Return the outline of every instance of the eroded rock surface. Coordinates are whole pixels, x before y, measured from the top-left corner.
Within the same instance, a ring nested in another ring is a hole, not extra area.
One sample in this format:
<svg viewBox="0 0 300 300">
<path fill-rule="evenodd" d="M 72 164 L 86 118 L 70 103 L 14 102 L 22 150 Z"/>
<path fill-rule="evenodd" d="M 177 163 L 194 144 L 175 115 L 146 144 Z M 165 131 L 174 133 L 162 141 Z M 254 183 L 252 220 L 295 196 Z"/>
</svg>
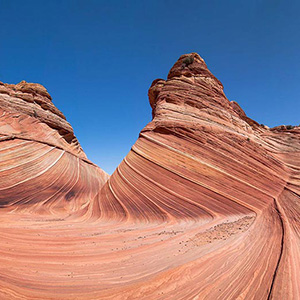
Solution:
<svg viewBox="0 0 300 300">
<path fill-rule="evenodd" d="M 60 213 L 65 213 L 70 209 L 77 212 L 88 206 L 91 200 L 98 193 L 99 189 L 108 178 L 107 174 L 88 160 L 74 134 L 71 126 L 63 115 L 54 105 L 46 89 L 41 85 L 23 81 L 16 85 L 0 83 L 0 172 L 1 176 L 0 187 L 0 208 L 5 210 L 11 208 L 19 210 L 26 206 L 28 210 L 37 212 L 53 209 Z"/>
<path fill-rule="evenodd" d="M 141 132 L 137 141 L 111 177 L 87 159 L 63 114 L 53 105 L 50 95 L 41 85 L 22 82 L 16 85 L 0 84 L 0 90 L 0 220 L 0 266 L 0 298 L 7 299 L 300 299 L 299 271 L 300 267 L 300 171 L 300 127 L 281 126 L 271 130 L 249 118 L 237 103 L 226 98 L 221 82 L 211 74 L 202 58 L 195 52 L 180 57 L 170 71 L 167 80 L 156 79 L 149 88 L 149 99 L 153 112 L 153 119 Z"/>
</svg>

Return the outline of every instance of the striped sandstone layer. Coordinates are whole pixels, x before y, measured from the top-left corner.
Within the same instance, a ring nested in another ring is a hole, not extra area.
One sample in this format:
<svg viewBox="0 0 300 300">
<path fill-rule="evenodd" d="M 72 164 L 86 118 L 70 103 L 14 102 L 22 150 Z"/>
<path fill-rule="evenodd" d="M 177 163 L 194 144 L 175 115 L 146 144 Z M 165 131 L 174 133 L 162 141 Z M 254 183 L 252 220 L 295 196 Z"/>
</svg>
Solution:
<svg viewBox="0 0 300 300">
<path fill-rule="evenodd" d="M 69 124 L 53 104 L 47 91 L 40 85 L 23 82 L 17 85 L 0 84 L 0 170 L 1 174 L 0 213 L 0 298 L 7 299 L 300 299 L 300 228 L 299 224 L 300 204 L 300 129 L 282 126 L 271 130 L 248 118 L 238 104 L 227 99 L 220 81 L 211 74 L 202 58 L 196 53 L 181 56 L 170 71 L 167 80 L 155 80 L 148 91 L 154 118 L 141 132 L 137 141 L 111 177 L 87 160 Z"/>
</svg>

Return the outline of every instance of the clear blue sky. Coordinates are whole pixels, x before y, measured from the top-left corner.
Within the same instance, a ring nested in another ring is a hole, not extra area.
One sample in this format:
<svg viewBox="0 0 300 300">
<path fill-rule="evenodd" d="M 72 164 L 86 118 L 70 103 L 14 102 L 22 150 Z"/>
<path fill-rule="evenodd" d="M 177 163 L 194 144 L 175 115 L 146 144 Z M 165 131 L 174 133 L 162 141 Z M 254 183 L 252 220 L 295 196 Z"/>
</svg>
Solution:
<svg viewBox="0 0 300 300">
<path fill-rule="evenodd" d="M 96 0 L 48 1 L 0 0 L 0 81 L 14 83 L 24 80 L 43 84 L 52 95 L 54 104 L 65 114 L 89 158 L 110 174 L 127 154 L 141 130 L 151 119 L 151 111 L 146 92 L 155 78 L 166 78 L 168 71 L 181 54 L 197 51 L 204 59 L 214 75 L 222 81 L 228 99 L 237 101 L 250 117 L 269 126 L 284 124 L 299 125 L 300 97 L 300 1 L 208 1 L 106 1 Z"/>
</svg>

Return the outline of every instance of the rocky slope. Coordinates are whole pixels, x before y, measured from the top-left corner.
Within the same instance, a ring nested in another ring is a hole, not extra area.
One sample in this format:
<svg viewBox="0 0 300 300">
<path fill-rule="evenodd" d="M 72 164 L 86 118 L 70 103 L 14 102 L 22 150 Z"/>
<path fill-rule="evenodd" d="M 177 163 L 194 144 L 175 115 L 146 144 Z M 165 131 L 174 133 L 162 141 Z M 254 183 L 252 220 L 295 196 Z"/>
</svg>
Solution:
<svg viewBox="0 0 300 300">
<path fill-rule="evenodd" d="M 153 112 L 153 119 L 141 132 L 137 141 L 111 177 L 87 160 L 71 128 L 60 111 L 55 108 L 47 91 L 40 85 L 22 82 L 17 85 L 0 84 L 0 169 L 1 175 L 0 192 L 0 251 L 0 298 L 7 299 L 300 299 L 300 284 L 298 279 L 300 266 L 300 181 L 300 128 L 279 127 L 271 130 L 248 118 L 238 104 L 227 99 L 220 81 L 211 74 L 202 58 L 196 53 L 181 56 L 170 71 L 167 80 L 156 79 L 149 88 L 149 99 Z"/>
</svg>

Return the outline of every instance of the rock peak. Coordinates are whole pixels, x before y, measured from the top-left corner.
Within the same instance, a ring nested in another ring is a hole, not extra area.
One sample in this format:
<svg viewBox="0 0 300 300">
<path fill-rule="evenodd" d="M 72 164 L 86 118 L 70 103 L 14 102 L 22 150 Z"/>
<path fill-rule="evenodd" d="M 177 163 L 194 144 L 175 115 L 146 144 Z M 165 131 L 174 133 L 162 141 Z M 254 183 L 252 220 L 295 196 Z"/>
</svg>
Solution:
<svg viewBox="0 0 300 300">
<path fill-rule="evenodd" d="M 0 82 L 0 85 L 3 85 L 12 90 L 16 92 L 24 93 L 33 95 L 34 96 L 41 96 L 50 100 L 52 100 L 52 99 L 46 88 L 42 85 L 37 83 L 31 83 L 27 82 L 24 80 L 23 80 L 17 84 L 7 84 Z"/>
<path fill-rule="evenodd" d="M 227 107 L 229 102 L 226 98 L 223 91 L 223 86 L 221 82 L 210 72 L 203 58 L 199 54 L 192 52 L 193 53 L 181 55 L 170 70 L 166 80 L 162 79 L 157 79 L 153 81 L 150 87 L 148 94 L 151 107 L 154 109 L 159 98 L 160 93 L 166 83 L 182 81 L 183 82 L 188 82 L 190 85 L 190 87 L 196 86 L 200 83 L 201 89 L 208 90 L 214 90 L 214 94 L 218 94 L 222 98 L 226 99 L 225 104 Z"/>
<path fill-rule="evenodd" d="M 86 157 L 78 141 L 74 134 L 73 129 L 66 119 L 62 112 L 53 104 L 52 99 L 46 88 L 42 85 L 37 83 L 29 83 L 24 80 L 16 84 L 9 84 L 0 82 L 0 116 L 3 112 L 3 119 L 0 118 L 0 135 L 13 139 L 17 137 L 21 139 L 32 140 L 53 145 L 80 157 L 86 159 Z M 5 124 L 12 123 L 10 127 Z"/>
<path fill-rule="evenodd" d="M 197 53 L 183 54 L 175 63 L 171 69 L 166 80 L 160 79 L 154 80 L 148 92 L 150 104 L 153 110 L 152 113 L 156 126 L 158 120 L 165 122 L 168 119 L 176 123 L 181 119 L 180 115 L 183 109 L 185 115 L 189 110 L 189 116 L 194 116 L 198 113 L 202 114 L 206 113 L 210 115 L 222 116 L 222 118 L 216 118 L 216 120 L 227 119 L 230 124 L 231 114 L 233 109 L 229 101 L 226 97 L 223 91 L 223 85 L 209 70 L 203 58 Z M 195 117 L 190 117 L 190 126 L 195 126 Z M 239 110 L 233 114 L 240 115 L 241 109 Z M 169 116 L 177 111 L 179 115 Z M 174 127 L 174 124 L 169 125 Z"/>
<path fill-rule="evenodd" d="M 209 71 L 205 62 L 203 58 L 197 53 L 193 52 L 193 53 L 181 55 L 180 57 L 173 66 L 170 71 L 168 75 L 168 79 L 175 77 L 185 76 L 186 77 L 198 76 L 207 77 L 213 79 L 219 85 L 223 88 L 223 86 L 221 82 Z"/>
</svg>

